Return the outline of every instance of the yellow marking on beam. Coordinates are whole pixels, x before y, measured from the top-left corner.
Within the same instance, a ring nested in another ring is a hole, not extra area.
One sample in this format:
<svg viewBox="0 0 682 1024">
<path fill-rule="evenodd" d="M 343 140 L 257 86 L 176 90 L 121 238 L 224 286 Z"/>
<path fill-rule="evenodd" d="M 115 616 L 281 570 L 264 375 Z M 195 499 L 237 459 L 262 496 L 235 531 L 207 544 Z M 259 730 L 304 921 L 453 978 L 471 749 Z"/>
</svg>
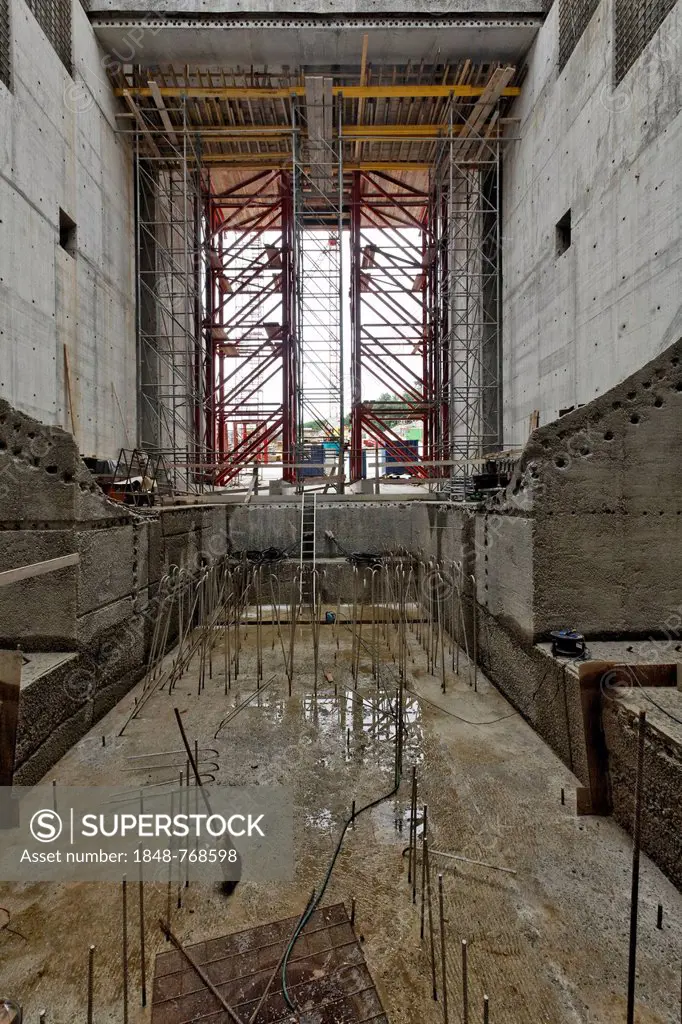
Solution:
<svg viewBox="0 0 682 1024">
<path fill-rule="evenodd" d="M 379 139 L 383 141 L 387 138 L 393 137 L 398 138 L 405 136 L 417 138 L 429 138 L 449 135 L 449 124 L 402 124 L 400 125 L 352 125 L 343 127 L 342 134 L 344 138 L 352 138 L 361 137 L 365 140 Z M 461 130 L 461 125 L 455 125 L 452 130 L 455 135 Z"/>
<path fill-rule="evenodd" d="M 334 88 L 334 94 L 341 94 L 347 98 L 367 97 L 372 98 L 398 98 L 402 97 L 411 98 L 447 97 L 451 96 L 460 97 L 478 97 L 482 95 L 485 87 L 461 85 L 408 85 L 391 86 L 374 85 L 366 86 L 339 86 Z M 521 89 L 517 87 L 508 87 L 502 91 L 502 96 L 517 96 L 521 94 Z"/>
<path fill-rule="evenodd" d="M 223 165 L 233 170 L 244 170 L 270 168 L 292 168 L 292 159 L 285 154 L 280 159 L 276 155 L 268 154 L 204 154 L 201 158 L 201 164 Z M 428 171 L 434 167 L 434 163 L 418 162 L 370 161 L 344 162 L 343 169 L 347 171 Z"/>
<path fill-rule="evenodd" d="M 449 97 L 476 98 L 482 96 L 485 90 L 485 86 L 454 85 L 425 85 L 407 84 L 392 86 L 381 85 L 359 86 L 333 86 L 332 91 L 333 95 L 342 95 L 347 99 L 364 98 L 414 98 Z M 294 96 L 305 96 L 305 89 L 301 86 L 278 88 L 234 87 L 160 86 L 158 91 L 162 97 L 236 99 L 284 99 Z M 115 96 L 153 97 L 150 87 L 135 87 L 131 86 L 125 89 L 118 88 L 113 91 Z M 514 97 L 521 94 L 520 87 L 509 87 L 502 89 L 501 96 Z"/>
</svg>

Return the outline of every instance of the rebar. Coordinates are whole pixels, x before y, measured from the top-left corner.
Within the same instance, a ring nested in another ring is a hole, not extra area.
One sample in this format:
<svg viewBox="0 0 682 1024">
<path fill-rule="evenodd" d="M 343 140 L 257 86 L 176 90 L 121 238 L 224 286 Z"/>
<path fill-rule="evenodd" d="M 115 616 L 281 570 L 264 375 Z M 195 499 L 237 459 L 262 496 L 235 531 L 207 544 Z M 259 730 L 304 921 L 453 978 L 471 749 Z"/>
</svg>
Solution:
<svg viewBox="0 0 682 1024">
<path fill-rule="evenodd" d="M 93 1024 L 93 1009 L 94 987 L 94 963 L 95 945 L 89 946 L 88 961 L 88 971 L 87 994 L 87 1024 Z"/>
<path fill-rule="evenodd" d="M 420 940 L 423 941 L 424 937 L 425 913 L 426 862 L 427 828 L 427 805 L 424 805 L 423 812 L 422 845 L 422 861 L 421 884 L 421 899 L 420 922 Z"/>
<path fill-rule="evenodd" d="M 468 957 L 467 959 L 468 947 L 467 940 L 463 939 L 461 944 L 462 958 L 462 1008 L 463 1024 L 468 1024 L 469 1015 L 468 1010 Z"/>
<path fill-rule="evenodd" d="M 441 972 L 443 1020 L 444 1024 L 448 1024 L 447 982 L 446 975 L 446 955 L 445 932 L 444 900 L 443 885 L 443 875 L 439 873 L 438 878 L 439 902 L 440 932 L 441 958 Z"/>
<path fill-rule="evenodd" d="M 141 990 L 141 1004 L 144 1008 L 147 1002 L 146 981 L 146 959 L 145 926 L 144 889 L 143 866 L 141 854 L 140 856 L 138 888 L 139 898 L 139 920 L 140 954 Z M 139 851 L 142 846 L 138 846 Z"/>
<path fill-rule="evenodd" d="M 635 786 L 631 896 L 627 1004 L 627 1024 L 633 1024 L 634 1018 L 636 971 L 639 878 L 641 831 L 642 803 L 644 780 L 644 763 L 646 722 L 646 711 L 640 711 L 638 718 L 638 737 L 637 770 Z"/>
<path fill-rule="evenodd" d="M 436 965 L 435 944 L 432 905 L 430 867 L 428 851 L 428 840 L 425 840 L 423 854 L 426 865 L 426 883 L 427 905 L 430 939 L 431 967 L 432 981 L 432 992 L 434 1000 L 438 1000 L 436 976 Z"/>
<path fill-rule="evenodd" d="M 122 880 L 122 963 L 123 985 L 123 1018 L 124 1024 L 128 1024 L 128 982 L 129 976 L 128 955 L 127 914 L 127 882 L 125 874 Z"/>
</svg>

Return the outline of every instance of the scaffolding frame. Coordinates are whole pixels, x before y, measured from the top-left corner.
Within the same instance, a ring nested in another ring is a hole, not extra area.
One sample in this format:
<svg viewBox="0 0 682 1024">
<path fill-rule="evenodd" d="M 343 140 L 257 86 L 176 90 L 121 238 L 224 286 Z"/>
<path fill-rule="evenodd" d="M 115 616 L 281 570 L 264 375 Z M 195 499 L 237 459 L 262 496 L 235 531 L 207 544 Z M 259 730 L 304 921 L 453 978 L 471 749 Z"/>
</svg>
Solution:
<svg viewBox="0 0 682 1024">
<path fill-rule="evenodd" d="M 136 107 L 135 155 L 137 258 L 137 340 L 139 389 L 138 426 L 138 446 L 166 460 L 175 490 L 200 491 L 212 483 L 211 469 L 215 455 L 208 440 L 207 380 L 210 374 L 211 353 L 205 347 L 202 326 L 202 291 L 207 253 L 203 244 L 205 183 L 199 144 L 186 129 L 175 142 L 172 156 L 159 152 L 143 114 Z"/>
<path fill-rule="evenodd" d="M 342 492 L 345 478 L 344 383 L 344 232 L 350 226 L 351 416 L 351 480 L 364 476 L 362 450 L 366 436 L 414 475 L 441 487 L 445 477 L 452 498 L 465 498 L 470 477 L 500 441 L 500 150 L 505 137 L 503 116 L 515 68 L 500 66 L 482 75 L 482 87 L 454 83 L 429 111 L 434 124 L 363 125 L 362 97 L 350 104 L 330 74 L 303 75 L 287 96 L 289 124 L 206 128 L 193 100 L 170 87 L 134 80 L 122 92 L 134 119 L 138 248 L 138 351 L 141 398 L 138 443 L 167 459 L 177 491 L 239 483 L 242 472 L 272 459 L 270 446 L 281 437 L 283 478 L 303 489 L 307 460 L 305 422 L 310 419 L 339 444 L 338 470 L 327 482 Z M 415 455 L 394 427 L 417 419 L 423 426 L 422 452 Z M 373 379 L 397 397 L 385 401 L 367 395 L 367 383 Z M 238 155 L 214 152 L 217 146 L 251 147 Z M 374 146 L 375 160 L 363 160 L 366 145 Z"/>
<path fill-rule="evenodd" d="M 429 220 L 430 194 L 382 171 L 353 172 L 351 207 L 351 305 L 352 345 L 351 480 L 363 477 L 363 434 L 368 434 L 377 447 L 381 445 L 394 461 L 409 465 L 410 472 L 421 478 L 430 475 L 422 464 L 435 459 L 438 420 L 434 370 L 437 360 L 427 310 L 429 263 L 432 251 Z M 395 430 L 396 424 L 421 421 L 423 432 L 422 458 L 415 454 Z M 386 388 L 391 399 L 369 401 L 364 396 L 368 380 Z"/>
<path fill-rule="evenodd" d="M 501 212 L 500 208 L 501 140 L 497 135 L 484 137 L 464 132 L 451 105 L 448 137 L 438 142 L 438 152 L 432 173 L 431 214 L 436 258 L 432 266 L 430 311 L 438 363 L 440 424 L 437 458 L 451 463 L 449 490 L 453 499 L 462 500 L 485 455 L 497 449 L 501 442 Z"/>
<path fill-rule="evenodd" d="M 332 78 L 314 75 L 306 78 L 306 104 L 295 98 L 292 104 L 292 129 L 294 260 L 296 282 L 297 346 L 297 432 L 296 460 L 299 491 L 303 488 L 301 469 L 308 456 L 305 441 L 305 423 L 311 421 L 331 440 L 339 444 L 334 484 L 340 494 L 345 484 L 343 269 L 344 189 L 341 125 L 342 105 L 332 98 Z"/>
<path fill-rule="evenodd" d="M 295 286 L 291 173 L 284 171 L 268 170 L 254 174 L 219 194 L 213 194 L 209 201 L 209 235 L 205 319 L 206 347 L 214 356 L 208 383 L 211 388 L 209 422 L 217 453 L 215 481 L 220 487 L 235 480 L 256 461 L 268 462 L 270 445 L 281 433 L 284 479 L 292 480 L 297 430 L 296 378 L 298 361 L 295 328 Z M 267 387 L 278 399 L 263 400 L 262 390 Z"/>
</svg>

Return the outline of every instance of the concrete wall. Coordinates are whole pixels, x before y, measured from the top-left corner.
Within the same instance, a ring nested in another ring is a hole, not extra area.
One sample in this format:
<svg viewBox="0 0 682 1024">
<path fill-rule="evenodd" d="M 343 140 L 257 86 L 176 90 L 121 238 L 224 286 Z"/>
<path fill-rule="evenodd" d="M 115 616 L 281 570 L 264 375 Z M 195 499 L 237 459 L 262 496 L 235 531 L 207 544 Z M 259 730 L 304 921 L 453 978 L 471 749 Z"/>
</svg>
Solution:
<svg viewBox="0 0 682 1024">
<path fill-rule="evenodd" d="M 682 887 L 682 805 L 679 798 L 682 785 L 682 748 L 678 739 L 648 723 L 645 743 L 642 836 L 642 847 L 680 889 Z M 614 816 L 625 829 L 631 830 L 634 817 L 634 795 L 637 766 L 638 734 L 637 710 L 617 698 L 602 702 L 602 715 L 605 738 L 608 750 L 609 774 Z"/>
<path fill-rule="evenodd" d="M 12 59 L 12 90 L 0 87 L 0 397 L 46 424 L 71 428 L 63 346 L 68 348 L 76 434 L 82 453 L 115 456 L 120 447 L 136 443 L 136 356 L 134 310 L 134 232 L 131 158 L 123 139 L 115 135 L 114 102 L 101 62 L 102 56 L 81 4 L 73 0 L 73 72 L 70 76 L 23 0 L 10 0 Z M 61 207 L 77 225 L 77 251 L 72 257 L 59 245 L 59 211 Z"/>
<path fill-rule="evenodd" d="M 528 75 L 512 113 L 520 119 L 517 132 L 522 141 L 510 143 L 504 161 L 503 344 L 504 443 L 524 444 L 531 412 L 539 409 L 541 426 L 557 418 L 560 410 L 591 401 L 667 347 L 682 334 L 679 288 L 682 216 L 678 199 L 682 180 L 682 82 L 679 71 L 682 8 L 677 4 L 620 85 L 613 87 L 613 34 L 614 0 L 602 0 L 561 75 L 557 71 L 559 3 L 555 3 L 531 50 Z M 555 225 L 570 208 L 572 212 L 572 245 L 563 255 L 556 257 Z"/>
<path fill-rule="evenodd" d="M 525 515 L 533 520 L 533 634 L 537 640 L 558 627 L 571 626 L 592 637 L 657 636 L 682 598 L 682 514 L 679 459 L 682 448 L 682 342 L 677 342 L 618 386 L 584 407 L 533 433 L 525 449 L 513 481 L 501 505 L 505 515 Z"/>
</svg>

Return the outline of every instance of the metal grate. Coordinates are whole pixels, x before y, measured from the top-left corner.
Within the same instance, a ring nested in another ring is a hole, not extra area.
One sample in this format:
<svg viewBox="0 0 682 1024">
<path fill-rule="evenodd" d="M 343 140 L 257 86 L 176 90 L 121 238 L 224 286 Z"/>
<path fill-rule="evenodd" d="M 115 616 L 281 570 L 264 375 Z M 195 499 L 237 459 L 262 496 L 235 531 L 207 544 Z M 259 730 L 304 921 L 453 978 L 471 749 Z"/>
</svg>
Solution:
<svg viewBox="0 0 682 1024">
<path fill-rule="evenodd" d="M 71 0 L 26 0 L 29 8 L 70 74 L 72 65 L 71 38 L 72 34 L 71 13 Z"/>
<path fill-rule="evenodd" d="M 293 1014 L 285 1003 L 278 964 L 298 921 L 295 917 L 187 946 L 187 952 L 210 979 L 224 1001 L 232 1007 L 237 1019 L 275 1024 L 293 1024 L 304 1020 L 321 1024 L 389 1024 L 343 903 L 316 910 L 301 932 L 289 962 L 287 987 L 296 1004 L 306 1007 L 307 1013 Z M 199 1020 L 228 1024 L 233 1017 L 220 1011 L 215 997 L 180 952 L 157 953 L 151 1016 L 152 1024 L 188 1024 Z"/>
<path fill-rule="evenodd" d="M 600 0 L 560 0 L 559 21 L 559 70 L 563 69 L 599 4 Z M 639 0 L 634 0 L 635 4 Z"/>
<path fill-rule="evenodd" d="M 675 5 L 678 0 L 615 0 L 615 79 L 618 84 L 637 59 Z"/>
<path fill-rule="evenodd" d="M 11 87 L 11 63 L 10 20 L 9 6 L 10 0 L 0 0 L 0 81 L 9 88 Z"/>
</svg>

